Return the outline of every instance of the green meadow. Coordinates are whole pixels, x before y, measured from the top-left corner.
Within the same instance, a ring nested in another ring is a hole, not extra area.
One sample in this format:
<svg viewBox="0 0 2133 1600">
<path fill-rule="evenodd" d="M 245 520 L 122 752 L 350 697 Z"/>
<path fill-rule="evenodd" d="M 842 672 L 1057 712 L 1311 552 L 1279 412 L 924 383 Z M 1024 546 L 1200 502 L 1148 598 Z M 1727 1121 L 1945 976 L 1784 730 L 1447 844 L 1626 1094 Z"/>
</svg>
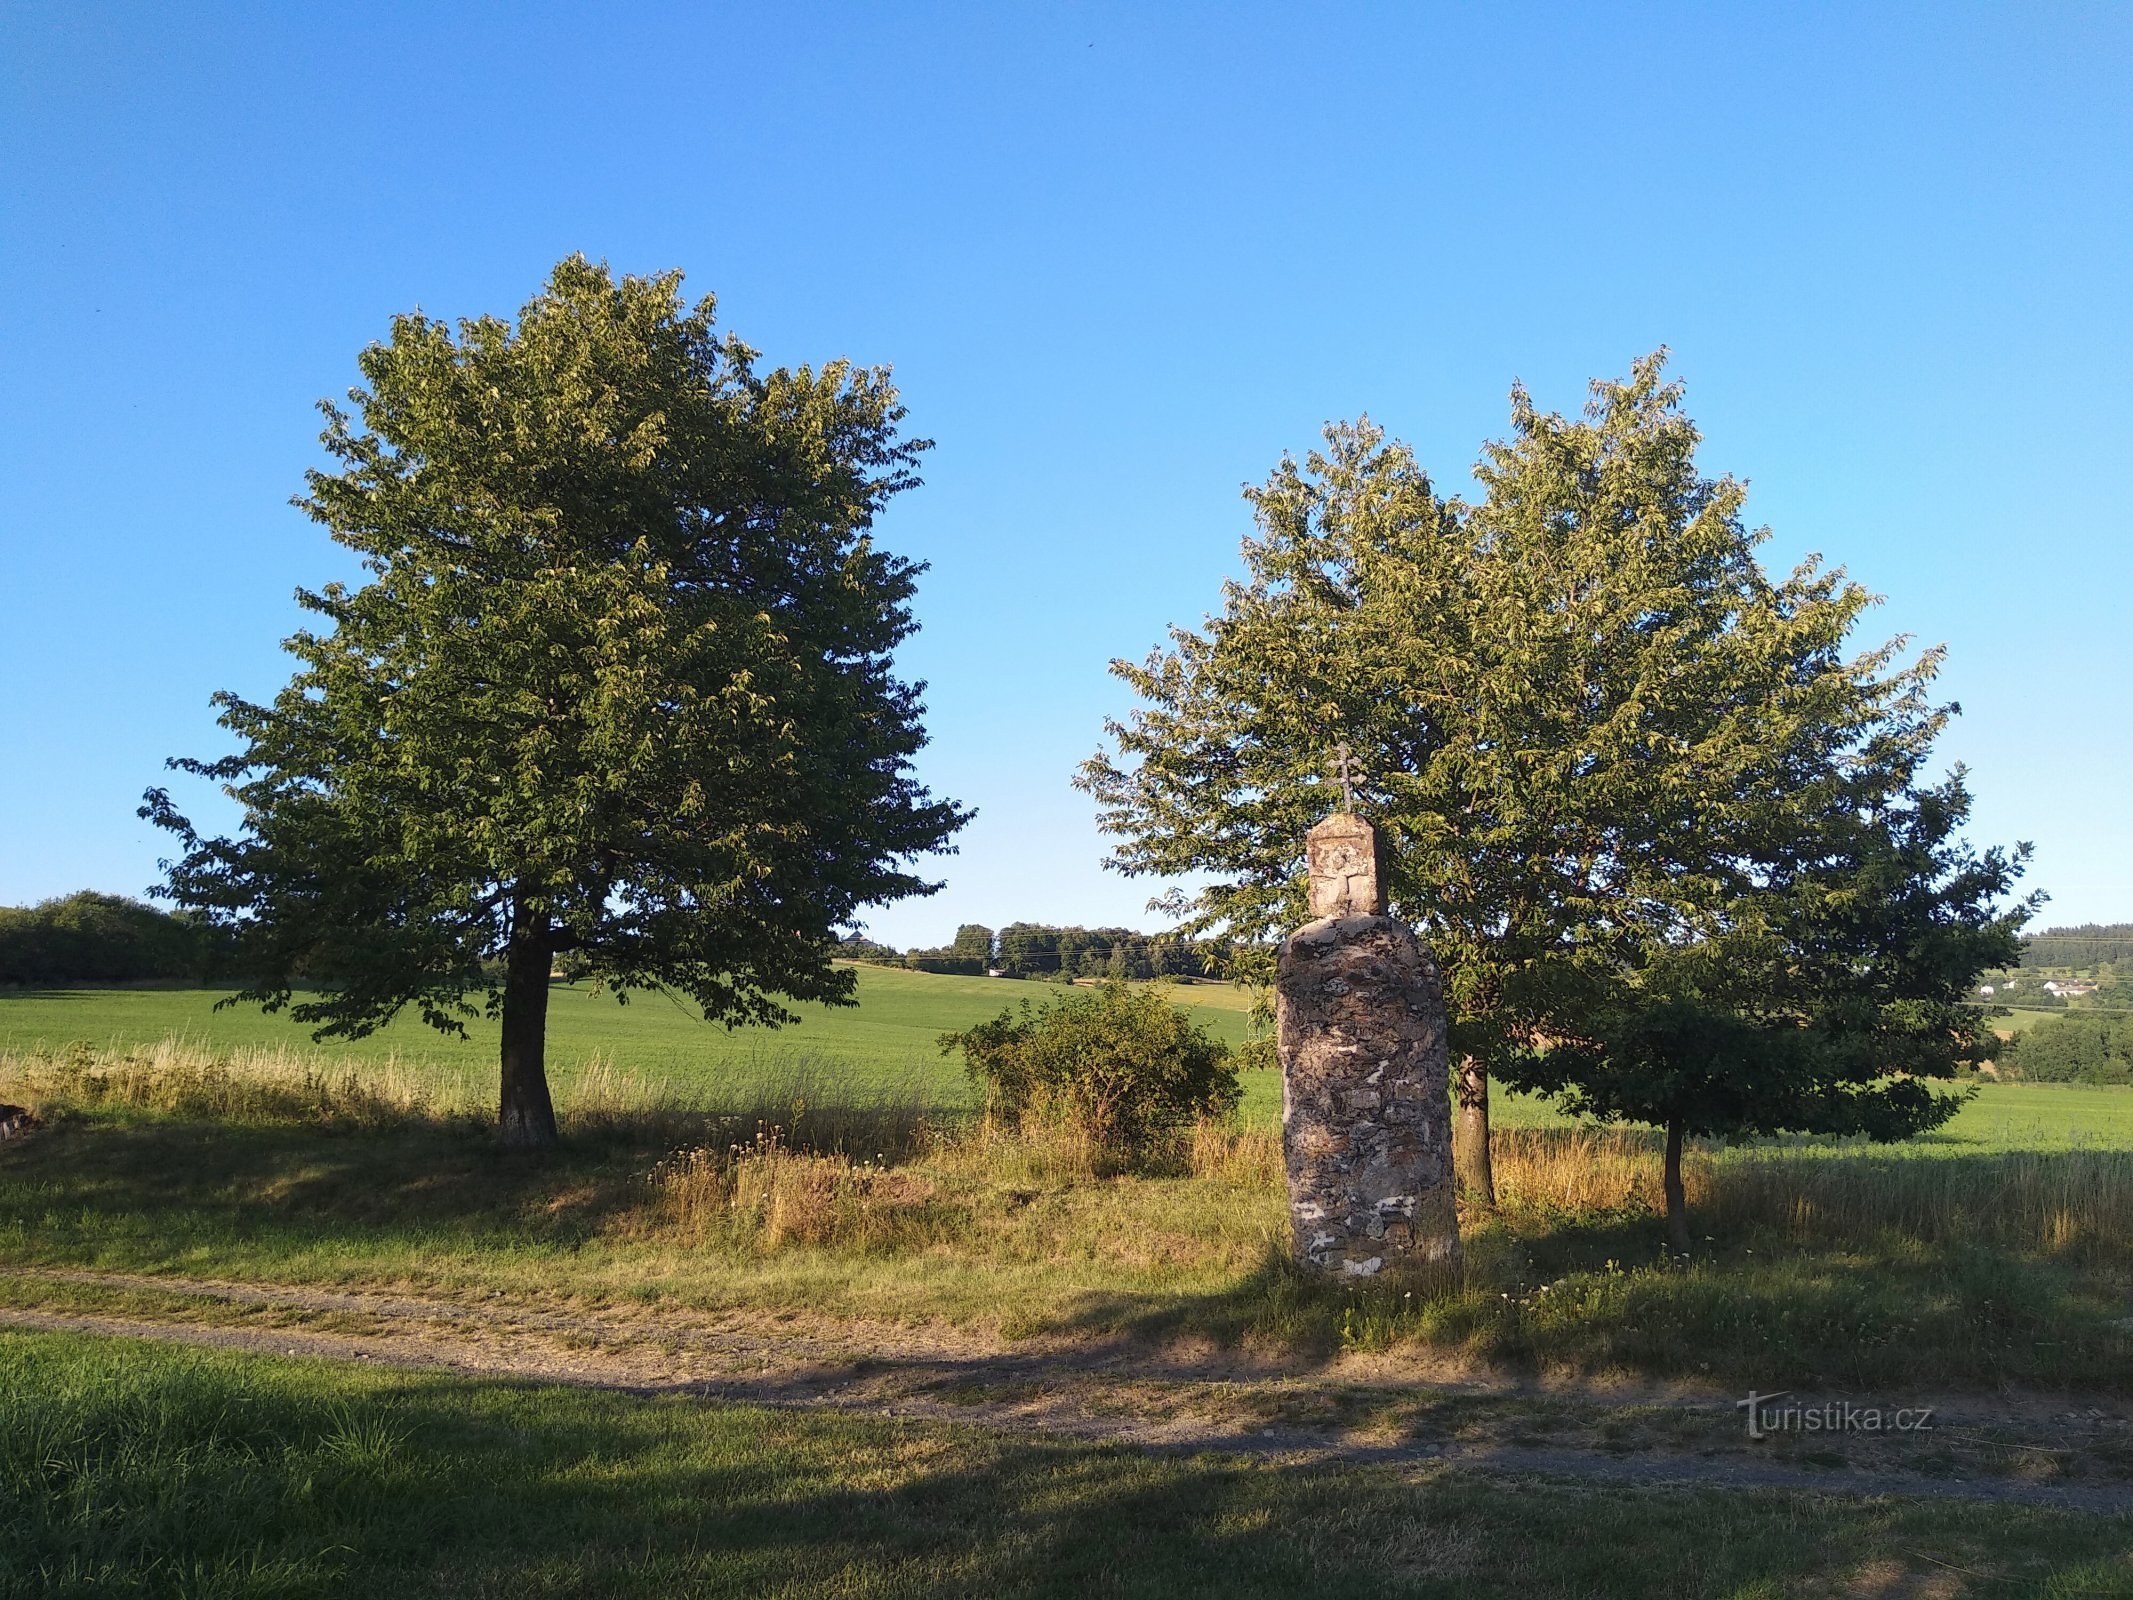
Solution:
<svg viewBox="0 0 2133 1600">
<path fill-rule="evenodd" d="M 1783 1594 L 2133 1594 L 2124 1517 L 1845 1491 L 1850 1445 L 1800 1456 L 1831 1488 L 1643 1485 L 1587 1463 L 1563 1478 L 1450 1465 L 1139 1449 L 922 1417 L 800 1410 L 147 1342 L 82 1331 L 126 1327 L 176 1337 L 425 1337 L 480 1364 L 490 1339 L 555 1340 L 572 1362 L 630 1362 L 697 1329 L 783 1330 L 921 1361 L 978 1351 L 974 1393 L 1046 1391 L 1087 1355 L 1199 1352 L 1235 1367 L 1195 1402 L 1121 1388 L 1116 1405 L 1202 1403 L 1393 1438 L 1442 1399 L 1377 1382 L 1446 1371 L 1540 1381 L 1566 1421 L 1515 1398 L 1461 1401 L 1460 1439 L 1522 1445 L 1556 1427 L 1593 1432 L 1606 1462 L 1690 1423 L 1608 1410 L 1622 1381 L 1882 1395 L 2075 1396 L 2117 1409 L 2133 1391 L 2133 1089 L 1984 1083 L 1949 1127 L 1896 1148 L 1806 1140 L 1695 1150 L 1688 1169 L 1695 1255 L 1661 1249 L 1656 1142 L 1648 1131 L 1579 1128 L 1541 1102 L 1499 1099 L 1497 1211 L 1465 1214 L 1463 1266 L 1411 1293 L 1309 1282 L 1287 1265 L 1274 1075 L 1250 1072 L 1241 1126 L 1200 1129 L 1166 1166 L 1115 1174 L 966 1117 L 971 1091 L 936 1037 L 1045 990 L 1033 985 L 862 968 L 856 1008 L 813 1008 L 790 1030 L 725 1033 L 668 1002 L 555 991 L 553 1051 L 566 1142 L 539 1158 L 500 1149 L 480 1108 L 492 1095 L 493 1024 L 451 1040 L 404 1023 L 368 1040 L 315 1046 L 301 1026 L 189 990 L 27 993 L 0 999 L 0 1098 L 34 1106 L 44 1125 L 0 1148 L 0 1318 L 75 1330 L 0 1332 L 0 1596 L 596 1595 Z M 1975 1469 L 2118 1483 L 2123 1462 L 2019 1456 L 1957 1433 L 1896 1464 L 1932 1478 Z M 1201 985 L 1175 991 L 1223 1039 L 1247 1037 L 1248 996 Z M 1036 1384 L 983 1377 L 992 1358 L 1062 1362 Z M 1261 1393 L 1251 1375 L 1269 1360 L 1305 1379 Z M 305 1308 L 287 1298 L 309 1291 L 368 1297 Z"/>
<path fill-rule="evenodd" d="M 549 1063 L 559 1100 L 570 1101 L 593 1077 L 622 1075 L 633 1094 L 692 1102 L 740 1102 L 796 1085 L 830 1097 L 866 1099 L 887 1095 L 939 1110 L 968 1109 L 974 1097 L 958 1060 L 942 1056 L 937 1039 L 1025 1001 L 1042 1002 L 1050 986 L 1022 980 L 954 977 L 859 965 L 855 1006 L 797 1005 L 800 1021 L 783 1029 L 727 1029 L 707 1024 L 680 999 L 639 993 L 624 1003 L 584 985 L 555 985 L 550 1002 Z M 439 1033 L 409 1014 L 362 1040 L 314 1043 L 308 1027 L 250 1004 L 219 1005 L 221 990 L 133 988 L 0 992 L 0 1052 L 61 1051 L 74 1044 L 121 1052 L 172 1040 L 212 1051 L 289 1050 L 355 1071 L 384 1065 L 427 1086 L 443 1104 L 493 1105 L 497 1044 L 494 1018 L 471 1016 L 463 1038 Z M 1901 1149 L 1921 1154 L 1983 1149 L 2133 1148 L 2133 1090 L 1988 1083 L 1950 1125 Z M 1201 983 L 1175 986 L 1171 992 L 1212 1034 L 1236 1046 L 1250 1036 L 1252 995 L 1236 986 Z M 1556 1127 L 1564 1121 L 1547 1102 L 1499 1091 L 1493 1106 L 1498 1127 Z M 1244 1073 L 1244 1118 L 1261 1126 L 1279 1119 L 1279 1083 L 1271 1072 Z M 2013 1012 L 1998 1025 L 2019 1031 L 2054 1013 Z"/>
<path fill-rule="evenodd" d="M 1166 1166 L 1129 1175 L 1093 1172 L 1077 1155 L 973 1123 L 969 1084 L 936 1037 L 1045 991 L 1035 985 L 861 968 L 858 1006 L 811 1010 L 789 1030 L 725 1033 L 667 1003 L 557 990 L 554 1058 L 566 1148 L 542 1163 L 498 1152 L 482 1111 L 493 1104 L 492 1026 L 449 1040 L 404 1024 L 364 1041 L 314 1047 L 301 1027 L 201 992 L 141 990 L 16 995 L 0 1002 L 0 1095 L 41 1109 L 49 1128 L 0 1154 L 0 1265 L 302 1282 L 426 1284 L 443 1291 L 959 1325 L 1005 1336 L 1204 1338 L 1292 1350 L 1424 1348 L 1485 1365 L 1578 1373 L 1707 1374 L 1754 1381 L 1899 1380 L 1925 1360 L 1950 1384 L 2127 1387 L 2133 1356 L 2123 1288 L 2133 1230 L 2133 1089 L 1984 1083 L 1943 1130 L 1892 1148 L 1811 1138 L 1695 1148 L 1688 1171 L 1696 1259 L 1673 1261 L 1659 1245 L 1658 1143 L 1650 1130 L 1578 1127 L 1546 1103 L 1501 1095 L 1495 1140 L 1502 1209 L 1468 1215 L 1465 1276 L 1439 1295 L 1378 1305 L 1302 1285 L 1286 1270 L 1275 1074 L 1251 1071 L 1239 1126 L 1198 1131 Z M 1191 985 L 1175 992 L 1225 1039 L 1246 1037 L 1249 1001 L 1240 990 Z M 18 1304 L 87 1306 L 92 1294 L 44 1278 L 4 1290 Z"/>
<path fill-rule="evenodd" d="M 850 1094 L 910 1094 L 935 1107 L 965 1106 L 972 1098 L 959 1061 L 942 1056 L 937 1037 L 1051 993 L 1050 986 L 1021 980 L 953 977 L 860 965 L 856 1006 L 797 1005 L 798 1022 L 788 1027 L 732 1029 L 707 1024 L 683 999 L 637 993 L 624 1002 L 587 986 L 556 984 L 551 993 L 548 1048 L 551 1075 L 562 1098 L 590 1070 L 619 1069 L 649 1092 L 693 1097 L 747 1094 L 759 1083 L 804 1076 Z M 434 1084 L 447 1100 L 493 1098 L 498 1024 L 479 1014 L 467 1020 L 465 1038 L 439 1033 L 410 1013 L 364 1039 L 314 1044 L 308 1027 L 249 1003 L 217 1007 L 218 990 L 140 989 L 30 991 L 0 996 L 0 1051 L 62 1048 L 78 1041 L 96 1048 L 135 1048 L 171 1039 L 219 1050 L 300 1050 L 357 1067 L 389 1062 Z M 1248 1036 L 1250 997 L 1231 985 L 1193 984 L 1174 991 L 1214 1035 L 1235 1045 Z M 1279 1103 L 1261 1084 L 1251 1103 L 1263 1113 Z"/>
</svg>

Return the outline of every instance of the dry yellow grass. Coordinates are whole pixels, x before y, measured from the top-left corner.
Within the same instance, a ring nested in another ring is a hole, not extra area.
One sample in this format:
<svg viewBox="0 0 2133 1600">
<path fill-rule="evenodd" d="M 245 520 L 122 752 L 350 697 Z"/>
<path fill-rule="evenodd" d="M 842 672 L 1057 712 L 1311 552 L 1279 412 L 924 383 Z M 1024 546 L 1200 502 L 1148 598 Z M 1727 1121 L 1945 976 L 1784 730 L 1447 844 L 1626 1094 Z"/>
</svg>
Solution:
<svg viewBox="0 0 2133 1600">
<path fill-rule="evenodd" d="M 1559 1129 L 1496 1129 L 1491 1137 L 1491 1155 L 1499 1196 L 1504 1203 L 1571 1211 L 1607 1211 L 1625 1208 L 1656 1212 L 1663 1209 L 1660 1160 L 1653 1137 L 1628 1130 L 1578 1127 Z M 1684 1178 L 1693 1205 L 1708 1200 L 1713 1177 L 1713 1161 L 1700 1150 L 1684 1158 Z"/>
<path fill-rule="evenodd" d="M 572 1078 L 560 1107 L 566 1126 L 591 1133 L 609 1129 L 688 1148 L 656 1169 L 657 1204 L 683 1238 L 739 1233 L 767 1248 L 790 1242 L 886 1244 L 947 1223 L 935 1191 L 953 1186 L 957 1211 L 1014 1201 L 1020 1188 L 1076 1186 L 1114 1175 L 1083 1135 L 1068 1124 L 931 1123 L 915 1101 L 883 1095 L 856 1105 L 803 1075 L 770 1092 L 756 1085 L 741 1103 L 707 1103 L 599 1060 Z M 1954 1155 L 1826 1146 L 1732 1150 L 1692 1147 L 1683 1172 L 1697 1227 L 1726 1237 L 1761 1228 L 1812 1244 L 1906 1241 L 1928 1246 L 1973 1242 L 2034 1256 L 2116 1260 L 2133 1253 L 2133 1151 L 2091 1148 L 1978 1150 Z M 284 1048 L 219 1051 L 168 1039 L 148 1048 L 0 1052 L 0 1101 L 21 1102 L 43 1118 L 98 1107 L 225 1121 L 370 1127 L 488 1117 L 488 1104 L 388 1061 L 351 1072 L 323 1053 Z M 1562 1127 L 1497 1130 L 1493 1145 L 1499 1192 L 1507 1211 L 1656 1215 L 1661 1208 L 1658 1140 L 1649 1131 Z M 1280 1139 L 1274 1129 L 1202 1122 L 1156 1162 L 1155 1175 L 1265 1192 L 1281 1186 Z"/>
<path fill-rule="evenodd" d="M 2006 1150 L 1927 1156 L 1905 1146 L 1819 1146 L 1770 1149 L 1693 1149 L 1684 1156 L 1684 1185 L 1699 1226 L 1727 1235 L 1761 1226 L 1805 1242 L 1834 1243 L 1899 1238 L 1933 1246 L 1969 1241 L 2036 1255 L 2122 1255 L 2133 1245 L 2133 1152 L 2112 1149 Z M 1491 1141 L 1499 1193 L 1505 1204 L 1566 1212 L 1627 1211 L 1656 1214 L 1663 1209 L 1657 1135 L 1630 1130 L 1573 1128 L 1498 1130 Z"/>
<path fill-rule="evenodd" d="M 794 1150 L 778 1128 L 763 1126 L 752 1140 L 724 1148 L 699 1147 L 678 1154 L 654 1168 L 651 1181 L 681 1241 L 698 1244 L 716 1238 L 750 1238 L 768 1250 L 789 1244 L 885 1245 L 906 1235 L 913 1212 L 934 1196 L 935 1184 L 922 1173 L 846 1156 Z"/>
<path fill-rule="evenodd" d="M 12 1051 L 0 1053 L 0 1098 L 17 1100 L 45 1117 L 71 1108 L 112 1107 L 218 1120 L 268 1122 L 385 1123 L 453 1114 L 463 1108 L 438 1102 L 431 1088 L 389 1061 L 361 1072 L 331 1070 L 315 1054 L 283 1048 L 215 1052 L 172 1039 L 151 1046 L 114 1052 L 77 1046 L 55 1053 Z"/>
</svg>

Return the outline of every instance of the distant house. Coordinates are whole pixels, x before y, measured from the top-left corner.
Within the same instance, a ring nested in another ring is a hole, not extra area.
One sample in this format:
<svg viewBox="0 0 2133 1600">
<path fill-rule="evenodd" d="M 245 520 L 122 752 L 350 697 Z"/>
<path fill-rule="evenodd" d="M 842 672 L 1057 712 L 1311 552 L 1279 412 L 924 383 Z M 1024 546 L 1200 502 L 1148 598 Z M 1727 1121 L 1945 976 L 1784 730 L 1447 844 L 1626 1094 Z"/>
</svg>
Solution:
<svg viewBox="0 0 2133 1600">
<path fill-rule="evenodd" d="M 1978 993 L 1981 997 L 1990 998 L 1995 996 L 1996 992 L 1995 986 L 1990 984 L 1979 985 Z"/>
<path fill-rule="evenodd" d="M 2047 993 L 2056 997 L 2068 999 L 2081 997 L 2094 993 L 2097 987 L 2096 983 L 2079 980 L 2070 980 L 2062 982 L 2057 980 L 2046 980 L 2043 986 Z"/>
</svg>

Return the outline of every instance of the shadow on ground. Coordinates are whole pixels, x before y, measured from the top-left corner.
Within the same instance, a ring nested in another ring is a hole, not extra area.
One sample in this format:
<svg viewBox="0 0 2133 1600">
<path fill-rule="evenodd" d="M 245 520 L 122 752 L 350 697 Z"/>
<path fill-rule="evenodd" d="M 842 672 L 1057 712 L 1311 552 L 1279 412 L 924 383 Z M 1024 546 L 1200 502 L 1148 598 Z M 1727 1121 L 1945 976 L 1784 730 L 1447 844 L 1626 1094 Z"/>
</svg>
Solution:
<svg viewBox="0 0 2133 1600">
<path fill-rule="evenodd" d="M 1275 1253 L 1235 1269 L 1196 1264 L 1115 1274 L 1079 1240 L 1062 1240 L 1057 1261 L 989 1257 L 995 1236 L 978 1228 L 909 1245 L 679 1244 L 663 1227 L 645 1174 L 685 1132 L 672 1118 L 614 1119 L 549 1156 L 503 1152 L 483 1127 L 449 1122 L 354 1130 L 102 1117 L 68 1120 L 0 1150 L 0 1256 L 17 1262 L 318 1280 L 473 1262 L 492 1280 L 548 1288 L 541 1263 L 575 1252 L 625 1267 L 640 1299 L 721 1281 L 734 1265 L 776 1258 L 793 1265 L 792 1283 L 842 1287 L 843 1304 L 864 1314 L 871 1287 L 893 1276 L 907 1314 L 937 1273 L 969 1306 L 992 1306 L 1007 1334 L 1150 1344 L 1200 1342 L 1309 1362 L 1346 1350 L 1405 1351 L 1512 1373 L 1703 1379 L 1747 1388 L 1831 1387 L 1899 1403 L 1918 1392 L 2005 1385 L 2133 1394 L 2133 1295 L 2123 1261 L 2094 1251 L 2028 1252 L 1947 1230 L 1889 1228 L 1847 1239 L 1747 1214 L 1685 1262 L 1664 1255 L 1655 1218 L 1639 1212 L 1507 1209 L 1468 1221 L 1466 1270 L 1452 1281 L 1331 1285 L 1307 1279 Z M 2004 1188 L 2004 1155 L 1943 1155 L 1928 1163 L 1954 1191 Z M 2068 1154 L 2024 1154 L 2024 1171 L 2051 1181 Z M 1172 1181 L 1135 1197 L 1141 1209 L 1162 1205 Z M 987 1298 L 986 1275 L 1016 1287 Z M 971 1203 L 1021 1204 L 1008 1192 Z"/>
<path fill-rule="evenodd" d="M 1168 1456 L 903 1423 L 393 1373 L 58 1336 L 0 1335 L 0 1382 L 17 1400 L 0 1419 L 0 1593 L 372 1594 L 482 1596 L 741 1594 L 1066 1596 L 1738 1594 L 1802 1590 L 1899 1595 L 1954 1566 L 1985 1588 L 2056 1581 L 2063 1592 L 2130 1594 L 2125 1521 L 2015 1508 L 1832 1500 L 1812 1495 L 1554 1486 L 1464 1473 Z"/>
</svg>

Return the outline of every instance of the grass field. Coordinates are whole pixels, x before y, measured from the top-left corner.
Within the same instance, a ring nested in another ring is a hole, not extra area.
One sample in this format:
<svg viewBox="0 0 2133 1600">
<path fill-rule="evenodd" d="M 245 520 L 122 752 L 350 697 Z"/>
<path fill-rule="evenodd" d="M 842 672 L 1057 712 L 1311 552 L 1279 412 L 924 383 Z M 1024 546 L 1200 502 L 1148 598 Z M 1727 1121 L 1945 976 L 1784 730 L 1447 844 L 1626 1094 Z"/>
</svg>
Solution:
<svg viewBox="0 0 2133 1600">
<path fill-rule="evenodd" d="M 1168 1456 L 876 1418 L 760 1409 L 137 1345 L 69 1335 L 0 1335 L 0 1597 L 185 1596 L 190 1600 L 278 1600 L 314 1596 L 839 1596 L 1584 1596 L 1588 1594 L 2133 1595 L 2129 1520 L 2010 1507 L 1516 1481 L 1438 1467 L 1334 1466 L 1209 1454 Z"/>
<path fill-rule="evenodd" d="M 938 1110 L 969 1107 L 973 1093 L 958 1061 L 941 1056 L 936 1039 L 1025 1001 L 1040 1002 L 1051 988 L 1022 980 L 961 978 L 860 965 L 856 1007 L 800 1006 L 801 1023 L 781 1030 L 729 1030 L 711 1026 L 675 999 L 639 996 L 626 1005 L 581 986 L 557 985 L 551 996 L 549 1062 L 559 1097 L 568 1101 L 588 1079 L 619 1068 L 643 1094 L 693 1101 L 746 1101 L 802 1078 L 837 1095 L 860 1098 L 888 1093 Z M 0 1052 L 60 1049 L 74 1043 L 121 1049 L 180 1039 L 214 1050 L 301 1050 L 319 1061 L 359 1068 L 390 1064 L 406 1078 L 429 1086 L 441 1105 L 494 1106 L 497 1045 L 494 1021 L 476 1017 L 462 1040 L 405 1017 L 366 1039 L 315 1045 L 305 1027 L 249 1004 L 217 1008 L 217 990 L 123 989 L 0 992 Z M 1903 1148 L 1926 1154 L 1977 1149 L 2061 1148 L 2090 1144 L 2133 1149 L 2133 1093 L 2118 1090 L 1993 1084 L 1939 1134 Z M 1238 1045 L 1249 1033 L 1250 994 L 1228 985 L 1193 984 L 1171 991 L 1217 1037 Z M 1492 1110 L 1503 1128 L 1557 1126 L 1563 1121 L 1547 1102 L 1498 1090 Z M 1279 1118 L 1280 1084 L 1270 1071 L 1243 1074 L 1245 1120 L 1265 1126 Z M 2016 1012 L 2016 1029 L 2051 1013 Z"/>
<path fill-rule="evenodd" d="M 1684 1261 L 1660 1248 L 1656 1141 L 1646 1132 L 1507 1125 L 1497 1131 L 1501 1209 L 1467 1216 L 1464 1272 L 1423 1297 L 1312 1286 L 1286 1268 L 1279 1157 L 1268 1129 L 1211 1130 L 1162 1171 L 1100 1179 L 1052 1147 L 952 1122 L 895 1098 L 866 1102 L 867 1082 L 760 1084 L 760 1103 L 645 1105 L 633 1080 L 585 1074 L 564 1095 L 566 1149 L 542 1161 L 502 1153 L 479 1115 L 439 1109 L 391 1066 L 348 1073 L 345 1054 L 236 1056 L 171 1048 L 0 1055 L 0 1095 L 41 1107 L 52 1126 L 0 1155 L 0 1264 L 295 1283 L 419 1285 L 458 1295 L 564 1295 L 582 1302 L 951 1325 L 1009 1337 L 1191 1339 L 1269 1350 L 1404 1349 L 1522 1371 L 1696 1376 L 1763 1384 L 1906 1383 L 1922 1370 L 1953 1386 L 2060 1385 L 2133 1393 L 2133 1330 L 2125 1294 L 2133 1246 L 2133 1091 L 1987 1085 L 1948 1131 L 1891 1150 L 1811 1140 L 1691 1155 L 1692 1224 L 1707 1239 Z M 47 1307 L 76 1291 L 0 1281 L 0 1297 Z M 786 1130 L 767 1146 L 752 1137 L 759 1123 Z"/>
<path fill-rule="evenodd" d="M 1250 1407 L 1263 1365 L 1315 1375 L 1367 1371 L 1354 1424 L 1379 1428 L 1381 1383 L 1449 1373 L 1528 1383 L 1589 1409 L 1626 1380 L 1726 1392 L 2036 1395 L 2119 1410 L 2133 1394 L 2133 1090 L 1989 1084 L 1936 1135 L 1891 1150 L 1810 1140 L 1693 1151 L 1687 1170 L 1698 1249 L 1680 1260 L 1660 1248 L 1656 1141 L 1644 1131 L 1578 1128 L 1535 1101 L 1502 1101 L 1496 1142 L 1501 1208 L 1465 1214 L 1463 1268 L 1414 1288 L 1317 1284 L 1287 1266 L 1272 1074 L 1254 1072 L 1242 1124 L 1201 1130 L 1155 1171 L 1100 1177 L 1059 1146 L 971 1122 L 967 1086 L 933 1038 L 1034 992 L 1026 985 L 863 970 L 862 1004 L 779 1035 L 724 1035 L 669 1007 L 557 994 L 556 1054 L 566 1147 L 542 1158 L 499 1150 L 487 1123 L 493 1040 L 445 1041 L 413 1032 L 317 1050 L 292 1025 L 181 990 L 28 995 L 0 999 L 0 1097 L 36 1107 L 47 1125 L 0 1146 L 0 1314 L 103 1319 L 215 1335 L 382 1337 L 392 1326 L 334 1300 L 442 1307 L 424 1336 L 473 1342 L 551 1324 L 570 1361 L 659 1359 L 686 1330 L 755 1329 L 768 1343 L 849 1338 L 851 1350 L 1017 1352 L 1106 1354 L 1131 1376 L 1172 1357 L 1225 1361 L 1219 1405 Z M 1070 1594 L 2133 1594 L 2128 1520 L 1971 1504 L 1495 1478 L 1463 1469 L 1140 1451 L 873 1415 L 787 1412 L 47 1333 L 0 1334 L 0 1596 L 63 1595 Z M 1181 990 L 1223 1037 L 1243 1036 L 1242 994 Z M 1517 1402 L 1457 1426 L 1518 1441 L 1533 1419 Z M 2014 1454 L 2000 1471 L 2031 1472 L 2069 1458 Z M 1968 1472 L 1929 1452 L 1921 1472 Z"/>
<path fill-rule="evenodd" d="M 788 1028 L 728 1030 L 706 1024 L 683 1000 L 637 994 L 625 1006 L 582 985 L 556 985 L 551 994 L 549 1056 L 552 1077 L 561 1093 L 598 1062 L 619 1066 L 648 1088 L 684 1094 L 746 1094 L 753 1082 L 789 1080 L 801 1067 L 854 1093 L 893 1088 L 939 1106 L 968 1105 L 971 1093 L 959 1063 L 941 1056 L 938 1035 L 970 1026 L 1024 1000 L 1041 1002 L 1052 987 L 1022 980 L 961 978 L 860 965 L 858 1006 L 797 1005 L 802 1021 Z M 175 1037 L 221 1049 L 316 1049 L 356 1065 L 390 1061 L 436 1085 L 446 1100 L 493 1100 L 497 1053 L 496 1022 L 487 1018 L 470 1019 L 466 1039 L 443 1035 L 409 1015 L 366 1039 L 314 1046 L 308 1028 L 249 1004 L 216 1009 L 215 990 L 121 989 L 0 992 L 0 1051 L 58 1047 L 79 1041 L 96 1046 L 140 1046 Z M 1194 984 L 1174 991 L 1214 1035 L 1236 1045 L 1247 1037 L 1250 996 L 1228 985 Z M 1247 1086 L 1253 1112 L 1272 1115 L 1279 1099 L 1266 1074 Z"/>
</svg>

